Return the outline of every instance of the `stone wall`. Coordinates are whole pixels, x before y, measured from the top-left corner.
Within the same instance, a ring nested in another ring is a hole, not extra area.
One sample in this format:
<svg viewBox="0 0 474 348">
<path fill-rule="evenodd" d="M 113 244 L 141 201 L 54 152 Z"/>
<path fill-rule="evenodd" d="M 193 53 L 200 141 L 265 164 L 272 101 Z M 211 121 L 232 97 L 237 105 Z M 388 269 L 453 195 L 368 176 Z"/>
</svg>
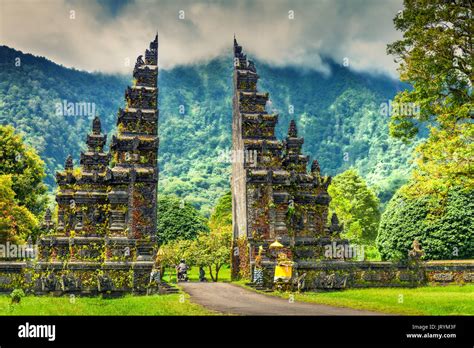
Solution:
<svg viewBox="0 0 474 348">
<path fill-rule="evenodd" d="M 242 122 L 240 114 L 238 101 L 239 97 L 237 92 L 238 76 L 234 72 L 233 83 L 234 87 L 233 106 L 232 135 L 232 142 L 233 146 L 232 151 L 234 158 L 232 162 L 231 187 L 232 197 L 232 228 L 233 232 L 232 257 L 232 278 L 236 279 L 240 277 L 240 270 L 241 258 L 245 253 L 247 247 L 244 243 L 247 237 L 247 213 L 246 209 L 247 205 L 246 198 L 246 171 L 244 167 L 243 156 L 245 156 L 244 150 L 244 144 L 242 136 Z M 242 156 L 242 161 L 235 160 L 238 156 Z"/>
<path fill-rule="evenodd" d="M 443 284 L 456 283 L 460 284 L 467 283 L 474 283 L 474 260 L 456 261 L 442 261 L 432 261 L 424 263 L 425 269 L 425 273 L 427 282 L 434 285 L 438 284 L 442 285 Z"/>
<path fill-rule="evenodd" d="M 77 294 L 86 295 L 132 293 L 137 294 L 144 294 L 151 289 L 156 292 L 160 290 L 149 287 L 150 271 L 148 262 L 121 263 L 117 262 L 101 264 L 93 262 L 72 262 L 66 265 L 60 262 L 50 263 L 23 261 L 0 262 L 0 293 L 9 293 L 16 288 L 21 288 L 27 292 L 39 295 L 48 294 L 58 295 L 65 294 Z M 474 284 L 474 260 L 460 260 L 458 261 L 435 261 L 415 263 L 411 265 L 387 262 L 337 261 L 299 262 L 296 267 L 298 275 L 306 274 L 303 291 L 318 290 L 333 290 L 349 288 L 386 287 L 413 287 L 429 285 Z M 273 287 L 273 275 L 275 264 L 270 262 L 264 262 L 264 285 L 269 288 Z"/>
<path fill-rule="evenodd" d="M 303 290 L 358 288 L 373 287 L 413 287 L 427 285 L 474 284 L 474 260 L 442 261 L 421 262 L 409 264 L 386 262 L 344 261 L 332 261 L 300 261 L 296 266 L 297 275 L 300 276 L 306 273 Z M 273 288 L 273 278 L 275 263 L 264 262 L 264 286 Z"/>
<path fill-rule="evenodd" d="M 122 294 L 126 293 L 143 294 L 149 291 L 159 291 L 159 284 L 150 285 L 150 268 L 148 262 L 121 263 L 117 262 L 106 263 L 88 262 L 71 262 L 66 265 L 61 262 L 38 262 L 10 261 L 8 262 L 0 262 L 0 293 L 9 293 L 16 288 L 21 288 L 26 292 L 38 295 L 51 294 L 55 295 L 68 294 L 94 295 L 103 294 Z"/>
<path fill-rule="evenodd" d="M 33 268 L 27 268 L 27 262 L 19 261 L 8 261 L 4 262 L 0 262 L 0 293 L 8 293 L 16 288 L 29 289 L 31 285 L 32 274 Z"/>
</svg>

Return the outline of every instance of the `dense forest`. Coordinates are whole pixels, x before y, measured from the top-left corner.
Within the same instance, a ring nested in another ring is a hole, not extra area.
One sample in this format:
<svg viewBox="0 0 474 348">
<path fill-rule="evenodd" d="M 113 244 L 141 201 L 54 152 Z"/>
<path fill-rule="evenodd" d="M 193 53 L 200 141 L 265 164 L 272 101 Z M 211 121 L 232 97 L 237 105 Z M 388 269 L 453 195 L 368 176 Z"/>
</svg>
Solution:
<svg viewBox="0 0 474 348">
<path fill-rule="evenodd" d="M 260 77 L 260 91 L 269 91 L 271 100 L 268 109 L 280 114 L 277 133 L 280 138 L 284 135 L 291 119 L 296 119 L 300 133 L 305 139 L 304 152 L 319 160 L 324 174 L 335 175 L 354 166 L 377 194 L 382 204 L 386 203 L 397 189 L 406 181 L 411 167 L 411 156 L 413 145 L 408 146 L 388 136 L 389 115 L 383 112 L 383 105 L 387 105 L 404 85 L 387 77 L 356 73 L 345 67 L 327 59 L 332 74 L 326 75 L 319 72 L 288 67 L 273 67 L 257 60 L 256 64 Z M 176 67 L 170 70 L 161 70 L 159 79 L 160 139 L 159 160 L 161 193 L 178 195 L 208 216 L 219 197 L 229 189 L 230 164 L 225 162 L 223 154 L 231 149 L 232 87 L 232 67 L 230 55 L 201 64 Z M 130 76 L 89 73 L 66 68 L 48 60 L 1 46 L 0 51 L 0 124 L 9 124 L 25 135 L 25 141 L 37 150 L 46 165 L 46 184 L 54 191 L 54 172 L 63 166 L 65 158 L 71 153 L 77 161 L 89 129 L 91 116 L 65 116 L 56 114 L 56 105 L 65 101 L 94 103 L 97 114 L 101 117 L 104 129 L 109 134 L 114 133 L 116 111 L 123 105 L 124 88 L 131 83 Z"/>
</svg>

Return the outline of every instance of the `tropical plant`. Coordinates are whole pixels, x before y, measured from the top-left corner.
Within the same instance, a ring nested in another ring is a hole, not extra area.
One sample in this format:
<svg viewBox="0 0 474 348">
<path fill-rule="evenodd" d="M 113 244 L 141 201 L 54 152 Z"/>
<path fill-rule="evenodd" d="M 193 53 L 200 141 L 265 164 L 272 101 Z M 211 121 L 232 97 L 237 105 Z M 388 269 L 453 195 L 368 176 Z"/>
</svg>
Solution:
<svg viewBox="0 0 474 348">
<path fill-rule="evenodd" d="M 15 243 L 24 243 L 30 236 L 34 237 L 38 232 L 38 221 L 34 214 L 33 214 L 24 206 L 19 205 L 15 197 L 15 193 L 12 187 L 13 185 L 12 175 L 0 175 L 0 243 L 5 243 L 7 240 Z"/>
<path fill-rule="evenodd" d="M 46 207 L 47 199 L 45 194 L 47 190 L 46 185 L 42 182 L 45 176 L 44 167 L 44 163 L 33 148 L 24 144 L 22 137 L 16 133 L 14 128 L 10 126 L 0 126 L 0 175 L 11 175 L 11 179 L 12 183 L 11 187 L 15 193 L 16 202 L 38 216 L 40 216 Z"/>
<path fill-rule="evenodd" d="M 343 173 L 336 175 L 328 189 L 331 198 L 330 209 L 337 214 L 339 220 L 343 225 L 343 236 L 356 243 L 374 244 L 377 235 L 378 225 L 380 220 L 379 201 L 376 195 L 367 185 L 364 179 L 359 175 L 355 169 L 351 168 Z"/>
<path fill-rule="evenodd" d="M 473 1 L 417 0 L 404 0 L 404 8 L 394 19 L 395 27 L 403 33 L 403 38 L 388 45 L 387 51 L 395 56 L 400 63 L 400 77 L 402 81 L 412 84 L 413 88 L 399 92 L 395 99 L 397 106 L 390 122 L 390 131 L 393 136 L 409 142 L 426 127 L 430 130 L 427 140 L 416 148 L 416 158 L 417 167 L 413 173 L 413 179 L 409 185 L 405 187 L 405 193 L 417 197 L 424 195 L 436 196 L 437 200 L 445 199 L 450 188 L 454 186 L 474 188 L 474 146 L 473 101 L 472 88 L 474 80 L 473 67 L 474 52 L 473 37 Z"/>
<path fill-rule="evenodd" d="M 467 191 L 458 187 L 454 187 L 449 190 L 446 203 L 441 210 L 432 211 L 429 195 L 416 198 L 404 195 L 404 189 L 399 190 L 389 203 L 382 216 L 376 243 L 383 259 L 406 259 L 408 251 L 412 248 L 412 244 L 415 239 L 419 241 L 425 253 L 425 258 L 434 260 L 439 259 L 465 259 L 474 258 L 474 190 Z"/>
<path fill-rule="evenodd" d="M 171 242 L 169 241 L 184 239 L 195 239 L 199 233 L 209 231 L 206 219 L 189 203 L 174 196 L 168 196 L 160 195 L 158 202 L 158 231 L 157 233 L 160 244 L 165 244 Z"/>
</svg>

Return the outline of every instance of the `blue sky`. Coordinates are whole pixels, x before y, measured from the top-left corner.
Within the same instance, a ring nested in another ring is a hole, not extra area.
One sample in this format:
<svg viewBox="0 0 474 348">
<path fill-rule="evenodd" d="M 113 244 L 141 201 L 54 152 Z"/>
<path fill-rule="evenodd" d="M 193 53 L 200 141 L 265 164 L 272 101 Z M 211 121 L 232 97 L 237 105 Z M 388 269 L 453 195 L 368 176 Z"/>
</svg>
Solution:
<svg viewBox="0 0 474 348">
<path fill-rule="evenodd" d="M 352 70 L 389 74 L 396 77 L 396 67 L 392 57 L 385 55 L 386 44 L 399 38 L 401 34 L 394 29 L 392 19 L 402 7 L 401 0 L 242 0 L 236 1 L 140 0 L 42 0 L 0 0 L 0 43 L 26 52 L 44 56 L 66 66 L 89 71 L 118 72 L 128 72 L 136 57 L 143 52 L 157 30 L 160 35 L 160 66 L 167 69 L 176 65 L 199 63 L 230 52 L 234 33 L 250 56 L 278 66 L 294 65 L 326 72 L 330 72 L 321 57 L 329 57 L 341 64 L 345 62 Z"/>
</svg>

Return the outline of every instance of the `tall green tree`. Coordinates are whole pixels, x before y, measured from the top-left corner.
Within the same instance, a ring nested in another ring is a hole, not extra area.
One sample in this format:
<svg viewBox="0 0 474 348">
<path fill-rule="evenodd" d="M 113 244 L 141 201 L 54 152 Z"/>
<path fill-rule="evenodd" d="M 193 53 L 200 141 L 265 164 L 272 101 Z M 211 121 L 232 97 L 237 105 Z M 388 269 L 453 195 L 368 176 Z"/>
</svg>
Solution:
<svg viewBox="0 0 474 348">
<path fill-rule="evenodd" d="M 9 126 L 0 126 L 0 175 L 11 175 L 12 184 L 12 188 L 15 194 L 15 199 L 18 204 L 25 207 L 34 214 L 38 216 L 44 211 L 47 201 L 47 197 L 45 194 L 47 190 L 46 185 L 42 182 L 45 176 L 44 167 L 44 163 L 37 154 L 35 150 L 24 143 L 20 135 L 16 133 L 13 127 Z"/>
<path fill-rule="evenodd" d="M 473 168 L 474 148 L 473 99 L 472 90 L 474 74 L 472 69 L 474 56 L 473 45 L 474 22 L 473 17 L 473 2 L 469 0 L 404 0 L 404 8 L 394 19 L 395 28 L 403 32 L 403 38 L 388 45 L 387 52 L 395 56 L 400 65 L 399 70 L 401 80 L 412 85 L 412 89 L 400 92 L 395 99 L 397 106 L 391 119 L 390 130 L 392 135 L 405 141 L 412 141 L 423 126 L 429 129 L 429 138 L 416 149 L 418 168 L 414 171 L 413 180 L 405 190 L 415 196 L 426 194 L 445 197 L 451 186 L 473 187 L 474 181 Z"/>
<path fill-rule="evenodd" d="M 24 206 L 20 206 L 15 198 L 15 193 L 12 188 L 13 184 L 12 175 L 0 175 L 0 243 L 4 244 L 7 241 L 18 243 L 25 242 L 29 236 L 32 236 L 37 233 L 38 221 L 34 215 Z"/>
<path fill-rule="evenodd" d="M 168 196 L 160 195 L 158 202 L 158 229 L 157 234 L 160 244 L 165 244 L 173 240 L 188 239 L 195 239 L 200 232 L 209 232 L 209 228 L 207 225 L 207 220 L 190 204 L 173 196 Z"/>
<path fill-rule="evenodd" d="M 223 227 L 228 226 L 232 227 L 232 196 L 229 190 L 228 192 L 221 196 L 218 201 L 214 208 L 209 220 L 209 224 L 212 229 L 212 226 L 219 226 Z"/>
<path fill-rule="evenodd" d="M 379 201 L 376 195 L 367 185 L 364 179 L 359 175 L 355 169 L 352 168 L 334 177 L 328 191 L 332 199 L 330 203 L 330 209 L 337 214 L 340 222 L 344 225 L 343 236 L 354 242 L 372 245 L 377 235 L 378 225 L 380 220 Z"/>
</svg>

